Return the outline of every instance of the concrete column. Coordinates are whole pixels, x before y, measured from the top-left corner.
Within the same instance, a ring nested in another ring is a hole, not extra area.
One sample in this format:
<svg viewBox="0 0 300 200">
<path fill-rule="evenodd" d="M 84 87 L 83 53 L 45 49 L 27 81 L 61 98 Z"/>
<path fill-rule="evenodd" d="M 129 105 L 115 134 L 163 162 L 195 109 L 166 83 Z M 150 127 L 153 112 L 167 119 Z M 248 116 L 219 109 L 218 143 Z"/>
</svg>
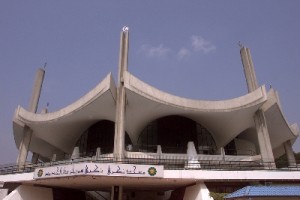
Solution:
<svg viewBox="0 0 300 200">
<path fill-rule="evenodd" d="M 8 194 L 9 190 L 8 192 L 8 189 L 0 189 L 0 199 L 4 199 Z"/>
<path fill-rule="evenodd" d="M 123 198 L 123 186 L 112 186 L 111 195 L 111 200 L 122 200 Z"/>
<path fill-rule="evenodd" d="M 126 101 L 126 97 L 123 78 L 125 70 L 126 72 L 128 68 L 128 44 L 129 36 L 128 27 L 124 27 L 121 33 L 120 45 L 119 66 L 119 83 L 117 91 L 116 113 L 115 127 L 114 148 L 114 155 L 117 160 L 121 160 L 124 156 L 125 146 L 125 117 Z"/>
<path fill-rule="evenodd" d="M 122 200 L 123 198 L 123 186 L 119 186 L 119 189 L 118 200 Z"/>
<path fill-rule="evenodd" d="M 266 168 L 270 167 L 274 168 L 275 166 L 274 158 L 268 130 L 264 114 L 264 112 L 260 109 L 255 113 L 254 120 L 257 134 L 259 145 L 261 155 L 263 163 Z M 243 46 L 240 50 L 241 57 L 248 90 L 249 93 L 257 89 L 258 87 L 258 83 L 256 77 L 252 60 L 251 54 L 249 49 Z"/>
<path fill-rule="evenodd" d="M 38 154 L 34 152 L 33 152 L 32 156 L 31 163 L 36 164 L 38 163 L 39 155 L 40 154 Z"/>
<path fill-rule="evenodd" d="M 126 99 L 125 95 L 125 91 L 124 87 L 119 87 L 117 93 L 117 99 L 116 118 L 115 127 L 114 146 L 114 155 L 117 160 L 121 160 L 124 156 L 125 144 L 125 132 L 124 128 L 125 112 L 125 103 Z"/>
<path fill-rule="evenodd" d="M 255 113 L 254 118 L 254 120 L 256 128 L 260 152 L 262 158 L 263 164 L 265 167 L 266 168 L 275 168 L 275 164 L 274 157 L 271 144 L 267 126 L 264 114 L 262 110 L 260 109 Z"/>
<path fill-rule="evenodd" d="M 45 72 L 45 70 L 40 68 L 38 70 L 36 74 L 35 81 L 31 98 L 29 106 L 29 111 L 35 113 L 36 113 L 38 107 L 38 103 L 41 91 L 43 81 Z M 20 170 L 24 165 L 27 159 L 28 151 L 29 151 L 29 147 L 32 135 L 32 131 L 33 132 L 29 127 L 25 126 L 22 140 L 20 144 L 19 151 L 19 155 L 17 161 L 17 163 Z"/>
<path fill-rule="evenodd" d="M 19 150 L 19 154 L 17 160 L 18 167 L 19 169 L 23 169 L 26 162 L 27 157 L 30 143 L 32 135 L 32 130 L 27 126 L 24 127 L 23 138 L 20 144 Z"/>
<path fill-rule="evenodd" d="M 193 141 L 189 141 L 187 145 L 187 150 L 188 160 L 186 164 L 185 163 L 185 168 L 190 168 L 188 169 L 192 168 L 194 169 L 201 168 L 200 162 L 198 161 L 197 152 Z"/>
<path fill-rule="evenodd" d="M 55 154 L 53 154 L 51 160 L 51 162 L 55 162 L 56 160 L 57 155 Z"/>
<path fill-rule="evenodd" d="M 75 146 L 72 153 L 71 158 L 72 160 L 80 158 L 80 150 L 78 146 Z"/>
<path fill-rule="evenodd" d="M 38 153 L 34 152 L 32 152 L 32 156 L 31 163 L 36 164 L 38 163 L 39 155 Z M 41 112 L 41 114 L 44 114 L 48 112 L 47 108 L 44 108 Z M 41 87 L 39 90 L 41 91 Z M 45 74 L 41 75 L 44 76 L 44 75 Z"/>
<path fill-rule="evenodd" d="M 209 191 L 204 183 L 203 182 L 201 183 L 197 183 L 197 184 L 186 187 L 184 195 L 183 200 L 213 200 L 213 198 L 209 196 Z"/>
<path fill-rule="evenodd" d="M 296 166 L 297 165 L 296 161 L 292 147 L 291 141 L 289 140 L 284 143 L 284 147 L 288 163 L 288 165 L 292 167 L 292 166 Z"/>
<path fill-rule="evenodd" d="M 223 161 L 225 161 L 225 157 L 226 155 L 224 147 L 221 147 L 220 150 L 220 154 L 222 155 Z"/>
<path fill-rule="evenodd" d="M 96 158 L 99 158 L 101 154 L 101 148 L 99 147 L 97 147 L 96 152 Z"/>
</svg>

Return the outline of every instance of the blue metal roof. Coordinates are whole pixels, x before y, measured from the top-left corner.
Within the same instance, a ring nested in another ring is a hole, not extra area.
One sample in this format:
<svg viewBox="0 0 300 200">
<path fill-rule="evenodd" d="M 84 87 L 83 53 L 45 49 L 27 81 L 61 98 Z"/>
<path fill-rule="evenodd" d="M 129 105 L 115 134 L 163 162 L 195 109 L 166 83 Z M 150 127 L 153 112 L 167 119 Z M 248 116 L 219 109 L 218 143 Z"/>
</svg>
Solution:
<svg viewBox="0 0 300 200">
<path fill-rule="evenodd" d="M 232 198 L 243 197 L 283 197 L 287 196 L 292 197 L 300 197 L 300 185 L 273 185 L 269 186 L 247 186 L 243 188 L 225 196 L 226 199 Z"/>
</svg>

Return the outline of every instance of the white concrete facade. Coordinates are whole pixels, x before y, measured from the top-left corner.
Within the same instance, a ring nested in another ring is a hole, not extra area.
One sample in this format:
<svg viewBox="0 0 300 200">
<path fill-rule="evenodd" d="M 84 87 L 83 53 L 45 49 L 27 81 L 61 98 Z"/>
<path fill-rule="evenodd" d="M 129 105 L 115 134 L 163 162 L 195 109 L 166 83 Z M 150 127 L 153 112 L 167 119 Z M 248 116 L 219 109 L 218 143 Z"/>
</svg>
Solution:
<svg viewBox="0 0 300 200">
<path fill-rule="evenodd" d="M 53 200 L 53 198 L 52 189 L 48 188 L 41 187 L 37 187 L 21 185 L 4 198 L 3 200 L 42 200 L 40 199 L 47 200 Z"/>
</svg>

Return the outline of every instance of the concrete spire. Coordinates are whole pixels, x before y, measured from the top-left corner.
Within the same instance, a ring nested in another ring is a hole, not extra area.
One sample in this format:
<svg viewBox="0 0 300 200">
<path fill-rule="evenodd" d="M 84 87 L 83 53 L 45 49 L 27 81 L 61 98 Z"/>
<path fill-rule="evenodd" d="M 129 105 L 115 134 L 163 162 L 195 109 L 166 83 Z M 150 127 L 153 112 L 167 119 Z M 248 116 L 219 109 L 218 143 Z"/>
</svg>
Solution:
<svg viewBox="0 0 300 200">
<path fill-rule="evenodd" d="M 125 121 L 126 99 L 126 95 L 124 85 L 124 72 L 128 70 L 128 57 L 129 35 L 129 27 L 124 26 L 121 32 L 120 45 L 119 61 L 118 86 L 117 92 L 116 113 L 115 127 L 114 146 L 114 156 L 117 161 L 121 161 L 124 157 L 125 143 Z M 122 200 L 123 192 L 123 186 L 113 186 L 111 194 L 112 194 L 112 199 Z"/>
<path fill-rule="evenodd" d="M 258 109 L 254 116 L 254 121 L 256 129 L 260 152 L 264 166 L 267 168 L 275 168 L 274 157 L 268 130 L 266 121 L 264 113 L 262 109 Z M 240 52 L 246 80 L 247 84 L 248 92 L 252 92 L 258 88 L 258 84 L 252 60 L 251 54 L 249 49 L 243 46 L 241 46 Z"/>
<path fill-rule="evenodd" d="M 119 73 L 118 80 L 120 85 L 123 81 L 123 77 L 124 71 L 127 71 L 128 69 L 128 58 L 129 40 L 129 28 L 125 26 L 124 26 L 121 32 L 120 43 L 119 63 Z"/>
<path fill-rule="evenodd" d="M 39 68 L 36 73 L 35 82 L 32 93 L 31 99 L 29 105 L 29 111 L 35 113 L 37 112 L 38 104 L 41 92 L 43 82 L 44 78 L 45 70 L 41 68 Z"/>
<path fill-rule="evenodd" d="M 40 68 L 37 71 L 33 88 L 33 90 L 31 98 L 29 105 L 29 111 L 35 113 L 36 113 L 41 92 L 43 82 L 44 78 L 45 70 Z M 19 149 L 19 154 L 17 159 L 17 163 L 20 170 L 22 167 L 25 163 L 26 162 L 32 135 L 32 130 L 27 126 L 25 126 L 24 129 L 22 141 L 21 141 Z M 34 155 L 34 156 L 36 160 L 37 155 Z"/>
<path fill-rule="evenodd" d="M 121 159 L 124 157 L 125 141 L 125 131 L 124 127 L 125 121 L 125 115 L 126 97 L 123 79 L 124 73 L 124 72 L 128 70 L 128 57 L 129 35 L 129 28 L 124 26 L 121 32 L 120 44 L 119 65 L 119 83 L 117 91 L 117 95 L 116 116 L 115 127 L 114 148 L 114 154 L 117 159 Z"/>
<path fill-rule="evenodd" d="M 241 57 L 244 70 L 244 72 L 248 88 L 248 92 L 251 92 L 257 89 L 258 87 L 258 85 L 254 68 L 250 51 L 249 49 L 243 46 L 242 46 L 240 50 Z"/>
</svg>

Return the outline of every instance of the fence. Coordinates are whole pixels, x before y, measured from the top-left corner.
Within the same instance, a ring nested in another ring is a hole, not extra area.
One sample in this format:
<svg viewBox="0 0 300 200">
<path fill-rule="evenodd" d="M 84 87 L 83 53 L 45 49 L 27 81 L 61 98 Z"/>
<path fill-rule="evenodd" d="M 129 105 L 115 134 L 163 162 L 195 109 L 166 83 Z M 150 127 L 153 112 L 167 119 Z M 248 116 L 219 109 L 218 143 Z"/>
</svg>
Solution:
<svg viewBox="0 0 300 200">
<path fill-rule="evenodd" d="M 24 165 L 20 166 L 13 164 L 0 165 L 0 175 L 20 173 L 33 172 L 35 168 L 54 166 L 65 165 L 73 163 L 91 162 L 96 163 L 117 163 L 124 164 L 147 165 L 163 165 L 165 170 L 187 170 L 191 169 L 196 170 L 232 170 L 236 171 L 255 170 L 287 170 L 300 171 L 300 166 L 296 165 L 291 167 L 285 167 L 274 169 L 274 163 L 265 163 L 254 161 L 235 161 L 213 160 L 198 160 L 191 158 L 181 157 L 174 157 L 152 158 L 140 156 L 128 158 L 119 158 L 115 157 L 111 154 L 106 155 L 102 155 L 96 158 L 94 157 L 81 157 L 74 159 L 69 159 L 57 161 L 49 162 L 41 162 L 37 164 L 29 163 L 25 163 Z"/>
</svg>

